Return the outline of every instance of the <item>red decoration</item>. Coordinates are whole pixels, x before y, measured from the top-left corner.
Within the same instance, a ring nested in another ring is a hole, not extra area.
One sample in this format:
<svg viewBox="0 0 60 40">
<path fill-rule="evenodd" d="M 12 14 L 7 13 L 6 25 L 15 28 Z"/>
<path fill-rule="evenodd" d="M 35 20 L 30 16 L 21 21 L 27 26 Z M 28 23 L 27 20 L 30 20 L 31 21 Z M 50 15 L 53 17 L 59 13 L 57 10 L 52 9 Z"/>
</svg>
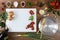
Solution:
<svg viewBox="0 0 60 40">
<path fill-rule="evenodd" d="M 30 21 L 32 22 L 28 24 L 26 28 L 26 29 L 31 28 L 31 30 L 34 30 L 34 26 L 35 22 Z M 34 14 L 33 10 L 30 10 L 29 13 L 32 17 Z"/>
<path fill-rule="evenodd" d="M 2 1 L 2 5 L 5 5 L 4 1 L 3 3 Z"/>
<path fill-rule="evenodd" d="M 34 24 L 36 23 L 32 22 L 31 23 L 27 25 L 26 29 L 31 28 L 33 31 L 34 29 Z"/>
<path fill-rule="evenodd" d="M 29 13 L 32 15 L 34 14 L 34 13 L 31 9 Z"/>
<path fill-rule="evenodd" d="M 0 9 L 3 11 L 5 11 L 6 6 L 4 1 L 3 3 L 2 1 L 3 8 Z"/>
<path fill-rule="evenodd" d="M 60 2 L 57 1 L 59 0 L 55 0 L 52 2 L 50 2 L 50 5 L 55 9 L 60 9 Z"/>
<path fill-rule="evenodd" d="M 6 9 L 2 8 L 2 12 L 3 11 Z"/>
</svg>

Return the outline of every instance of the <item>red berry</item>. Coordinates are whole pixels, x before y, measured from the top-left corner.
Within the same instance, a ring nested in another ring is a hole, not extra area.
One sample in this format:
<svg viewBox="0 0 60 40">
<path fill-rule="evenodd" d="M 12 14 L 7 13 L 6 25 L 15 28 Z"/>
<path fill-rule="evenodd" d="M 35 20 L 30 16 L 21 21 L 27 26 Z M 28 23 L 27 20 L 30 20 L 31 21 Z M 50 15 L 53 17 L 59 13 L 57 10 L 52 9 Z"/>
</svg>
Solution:
<svg viewBox="0 0 60 40">
<path fill-rule="evenodd" d="M 32 30 L 34 30 L 34 26 L 32 26 Z"/>
<path fill-rule="evenodd" d="M 6 9 L 2 8 L 2 12 L 3 11 Z"/>
<path fill-rule="evenodd" d="M 31 24 L 35 24 L 35 22 L 31 22 Z"/>
<path fill-rule="evenodd" d="M 29 13 L 32 15 L 34 14 L 34 13 L 31 9 Z"/>
<path fill-rule="evenodd" d="M 4 1 L 3 3 L 2 1 L 2 5 L 5 5 Z"/>
<path fill-rule="evenodd" d="M 31 28 L 33 30 L 34 30 L 34 26 L 35 22 L 31 22 L 31 23 L 27 25 L 26 29 Z"/>
<path fill-rule="evenodd" d="M 31 26 L 28 24 L 26 28 L 27 29 Z"/>
</svg>

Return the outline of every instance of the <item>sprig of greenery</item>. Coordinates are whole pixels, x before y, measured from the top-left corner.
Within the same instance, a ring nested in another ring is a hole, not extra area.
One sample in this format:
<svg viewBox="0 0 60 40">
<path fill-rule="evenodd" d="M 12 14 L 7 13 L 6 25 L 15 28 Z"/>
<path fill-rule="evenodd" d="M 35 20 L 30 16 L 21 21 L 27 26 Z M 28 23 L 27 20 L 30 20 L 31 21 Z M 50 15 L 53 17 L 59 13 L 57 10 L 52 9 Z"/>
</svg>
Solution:
<svg viewBox="0 0 60 40">
<path fill-rule="evenodd" d="M 34 16 L 30 16 L 29 19 L 29 20 L 33 21 L 34 20 Z"/>
<path fill-rule="evenodd" d="M 47 12 L 52 12 L 53 10 L 52 5 L 51 7 L 50 2 L 48 2 L 47 5 L 48 5 L 48 9 Z"/>
<path fill-rule="evenodd" d="M 3 23 L 2 20 L 6 21 L 7 17 L 7 13 L 6 12 L 2 12 L 0 15 L 0 25 L 1 27 L 5 27 L 6 26 L 4 21 Z"/>
<path fill-rule="evenodd" d="M 2 13 L 2 14 L 1 16 L 3 20 L 6 20 L 7 18 L 7 13 Z"/>
<path fill-rule="evenodd" d="M 4 38 L 4 40 L 8 40 L 8 36 Z"/>
<path fill-rule="evenodd" d="M 27 33 L 23 35 L 20 36 L 24 36 L 32 38 L 35 40 L 47 40 L 49 39 L 48 36 L 44 35 L 41 36 L 43 36 L 42 39 L 40 39 L 41 34 L 39 33 L 38 35 L 35 31 L 34 33 Z"/>
</svg>

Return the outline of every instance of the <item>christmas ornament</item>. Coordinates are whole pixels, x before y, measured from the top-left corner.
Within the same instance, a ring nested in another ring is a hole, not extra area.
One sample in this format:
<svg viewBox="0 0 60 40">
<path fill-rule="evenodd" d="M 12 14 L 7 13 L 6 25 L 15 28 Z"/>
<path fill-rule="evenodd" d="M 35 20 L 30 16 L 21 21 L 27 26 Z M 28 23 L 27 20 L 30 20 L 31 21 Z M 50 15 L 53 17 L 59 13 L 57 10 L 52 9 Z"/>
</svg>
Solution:
<svg viewBox="0 0 60 40">
<path fill-rule="evenodd" d="M 7 1 L 9 2 L 6 2 L 6 5 L 9 9 L 11 6 L 11 1 Z"/>
<path fill-rule="evenodd" d="M 25 1 L 21 1 L 20 5 L 22 6 L 20 7 L 25 7 L 26 4 Z"/>
<path fill-rule="evenodd" d="M 13 7 L 17 7 L 18 6 L 18 2 L 16 0 L 13 5 L 15 6 Z"/>
<path fill-rule="evenodd" d="M 46 14 L 45 13 L 45 11 L 43 10 L 39 10 L 39 13 L 42 15 Z"/>
</svg>

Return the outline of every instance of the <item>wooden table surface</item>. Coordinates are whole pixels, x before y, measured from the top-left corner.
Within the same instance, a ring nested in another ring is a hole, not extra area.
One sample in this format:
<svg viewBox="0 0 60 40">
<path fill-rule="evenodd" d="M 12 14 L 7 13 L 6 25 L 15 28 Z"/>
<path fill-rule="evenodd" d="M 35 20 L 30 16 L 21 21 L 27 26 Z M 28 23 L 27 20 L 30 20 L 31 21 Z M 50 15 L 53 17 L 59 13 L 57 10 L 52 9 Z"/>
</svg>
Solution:
<svg viewBox="0 0 60 40">
<path fill-rule="evenodd" d="M 13 35 L 21 34 L 25 34 L 23 33 L 8 33 L 8 40 L 34 40 L 32 38 L 26 37 L 16 37 Z M 43 9 L 47 6 L 45 5 L 41 8 L 37 6 L 37 4 L 39 0 L 31 0 L 31 3 L 32 1 L 35 5 L 30 8 L 32 8 L 36 8 L 37 10 L 37 21 L 38 19 L 37 23 L 38 25 L 39 20 L 41 17 L 39 13 L 38 14 L 38 10 Z M 1 3 L 3 2 L 7 3 L 5 2 L 11 1 L 13 4 L 14 1 L 18 1 L 18 3 L 22 2 L 20 1 L 22 0 L 0 0 L 0 7 L 3 7 Z M 60 40 L 59 36 L 60 38 L 60 33 L 55 33 L 57 34 L 53 36 L 54 39 L 51 38 L 51 40 Z M 59 28 L 60 31 L 60 16 L 57 16 L 57 19 L 59 20 L 57 20 Z M 17 8 L 22 8 L 19 4 L 18 6 Z M 45 0 L 41 0 L 39 1 L 46 2 L 46 0 Z M 28 6 L 25 6 L 25 8 L 29 8 Z M 26 2 L 30 0 L 24 0 Z M 14 8 L 16 7 L 12 6 L 10 7 Z M 37 25 L 37 27 L 38 27 L 38 26 Z"/>
</svg>

